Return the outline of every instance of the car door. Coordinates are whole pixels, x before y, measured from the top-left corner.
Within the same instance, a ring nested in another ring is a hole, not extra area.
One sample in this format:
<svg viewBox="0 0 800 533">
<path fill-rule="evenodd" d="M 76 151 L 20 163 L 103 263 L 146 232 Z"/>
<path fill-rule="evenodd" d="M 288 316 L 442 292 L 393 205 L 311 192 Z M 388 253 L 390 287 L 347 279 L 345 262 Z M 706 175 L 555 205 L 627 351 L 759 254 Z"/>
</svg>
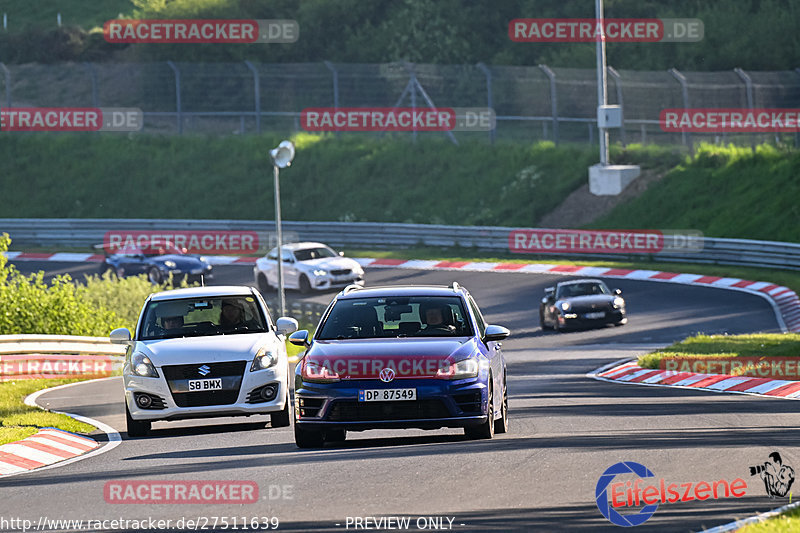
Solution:
<svg viewBox="0 0 800 533">
<path fill-rule="evenodd" d="M 283 272 L 285 287 L 292 288 L 299 288 L 299 272 L 297 268 L 293 252 L 289 250 L 282 250 Z"/>
<path fill-rule="evenodd" d="M 554 312 L 555 306 L 555 294 L 556 288 L 552 292 L 546 293 L 543 299 L 543 316 L 545 323 L 550 325 L 554 325 L 557 318 Z"/>
<path fill-rule="evenodd" d="M 263 264 L 263 271 L 270 286 L 277 287 L 277 248 L 270 251 L 267 255 Z"/>
<path fill-rule="evenodd" d="M 500 408 L 500 402 L 502 399 L 503 368 L 502 343 L 498 341 L 490 341 L 485 344 L 492 371 L 493 385 L 493 405 L 496 414 Z M 468 302 L 475 319 L 479 337 L 482 339 L 485 333 L 486 327 L 486 322 L 480 310 L 470 295 Z"/>
</svg>

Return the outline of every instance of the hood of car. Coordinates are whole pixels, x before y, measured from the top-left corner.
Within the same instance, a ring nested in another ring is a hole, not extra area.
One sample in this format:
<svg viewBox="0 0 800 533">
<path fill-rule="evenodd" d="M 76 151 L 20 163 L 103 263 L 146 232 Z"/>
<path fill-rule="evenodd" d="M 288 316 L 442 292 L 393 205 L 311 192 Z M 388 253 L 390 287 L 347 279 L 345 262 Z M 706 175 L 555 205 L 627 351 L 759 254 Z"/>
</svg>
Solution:
<svg viewBox="0 0 800 533">
<path fill-rule="evenodd" d="M 584 309 L 589 309 L 596 305 L 599 308 L 605 308 L 611 305 L 616 295 L 587 295 L 585 296 L 581 296 L 559 299 L 559 305 L 563 302 L 568 302 L 574 307 Z"/>
<path fill-rule="evenodd" d="M 177 269 L 181 269 L 196 268 L 200 266 L 205 266 L 205 262 L 201 261 L 199 257 L 184 255 L 171 254 L 169 255 L 158 256 L 151 258 L 152 262 L 159 265 L 164 266 L 166 261 L 171 261 L 175 263 Z"/>
<path fill-rule="evenodd" d="M 353 259 L 342 257 L 327 257 L 303 261 L 296 263 L 300 266 L 307 267 L 311 269 L 340 270 L 357 270 L 361 268 L 359 264 Z"/>
<path fill-rule="evenodd" d="M 166 365 L 181 365 L 197 363 L 221 362 L 239 360 L 252 360 L 257 352 L 261 347 L 269 344 L 272 339 L 272 333 L 254 333 L 252 334 L 235 334 L 198 337 L 178 338 L 144 341 L 140 341 L 136 343 L 135 349 L 146 354 L 157 368 Z"/>
</svg>

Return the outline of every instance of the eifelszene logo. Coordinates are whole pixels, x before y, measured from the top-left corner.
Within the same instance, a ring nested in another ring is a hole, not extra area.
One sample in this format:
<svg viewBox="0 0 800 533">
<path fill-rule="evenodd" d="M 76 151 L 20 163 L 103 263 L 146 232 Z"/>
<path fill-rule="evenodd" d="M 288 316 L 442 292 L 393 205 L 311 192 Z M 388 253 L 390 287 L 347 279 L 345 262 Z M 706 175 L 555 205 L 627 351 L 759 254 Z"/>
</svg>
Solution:
<svg viewBox="0 0 800 533">
<path fill-rule="evenodd" d="M 603 516 L 616 525 L 626 527 L 641 525 L 655 513 L 660 503 L 672 503 L 725 498 L 740 498 L 745 496 L 747 484 L 743 478 L 737 478 L 732 481 L 722 479 L 711 482 L 705 481 L 681 483 L 668 482 L 662 478 L 644 487 L 643 478 L 655 478 L 655 474 L 642 464 L 629 461 L 616 463 L 604 471 L 598 480 L 595 493 L 597 506 Z M 620 481 L 614 482 L 615 478 L 622 475 L 634 475 L 634 480 Z M 640 508 L 631 514 L 623 515 L 617 510 L 625 508 Z"/>
<path fill-rule="evenodd" d="M 779 452 L 775 451 L 769 454 L 770 461 L 767 461 L 760 465 L 749 467 L 751 476 L 759 475 L 764 482 L 766 491 L 770 498 L 783 497 L 787 496 L 795 478 L 795 474 L 794 470 L 791 466 L 783 464 L 782 459 Z"/>
</svg>

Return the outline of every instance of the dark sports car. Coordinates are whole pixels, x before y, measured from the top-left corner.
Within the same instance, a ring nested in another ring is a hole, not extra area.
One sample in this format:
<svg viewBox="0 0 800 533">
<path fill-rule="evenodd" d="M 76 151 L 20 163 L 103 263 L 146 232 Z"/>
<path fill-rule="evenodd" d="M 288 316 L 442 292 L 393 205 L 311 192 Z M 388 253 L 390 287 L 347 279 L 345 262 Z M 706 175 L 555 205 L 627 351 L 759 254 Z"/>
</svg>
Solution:
<svg viewBox="0 0 800 533">
<path fill-rule="evenodd" d="M 178 248 L 168 241 L 149 242 L 142 246 L 120 248 L 110 252 L 108 248 L 102 247 L 106 255 L 100 267 L 100 272 L 112 271 L 120 278 L 145 274 L 152 283 L 159 284 L 168 279 L 171 273 L 175 282 L 180 282 L 185 276 L 189 282 L 207 281 L 212 278 L 212 266 L 204 257 L 187 254 L 184 249 Z"/>
<path fill-rule="evenodd" d="M 620 326 L 627 322 L 625 301 L 621 296 L 621 289 L 616 289 L 612 292 L 603 281 L 592 279 L 583 279 L 560 282 L 554 287 L 545 288 L 545 296 L 540 303 L 539 316 L 542 329 L 554 329 L 558 331 L 570 328 L 589 327 L 608 324 Z"/>
</svg>

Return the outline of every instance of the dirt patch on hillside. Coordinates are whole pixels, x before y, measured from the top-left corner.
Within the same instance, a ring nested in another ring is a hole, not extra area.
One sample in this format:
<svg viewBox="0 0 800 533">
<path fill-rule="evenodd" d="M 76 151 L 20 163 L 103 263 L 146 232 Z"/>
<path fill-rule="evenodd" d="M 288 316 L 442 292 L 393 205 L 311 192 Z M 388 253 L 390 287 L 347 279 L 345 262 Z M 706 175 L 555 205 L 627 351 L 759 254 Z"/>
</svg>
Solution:
<svg viewBox="0 0 800 533">
<path fill-rule="evenodd" d="M 577 228 L 593 222 L 612 210 L 616 206 L 639 196 L 652 184 L 664 177 L 668 170 L 658 169 L 660 170 L 643 170 L 640 176 L 625 188 L 619 196 L 596 196 L 590 193 L 588 181 L 588 169 L 586 183 L 567 197 L 557 208 L 543 217 L 537 225 L 543 228 Z"/>
</svg>

